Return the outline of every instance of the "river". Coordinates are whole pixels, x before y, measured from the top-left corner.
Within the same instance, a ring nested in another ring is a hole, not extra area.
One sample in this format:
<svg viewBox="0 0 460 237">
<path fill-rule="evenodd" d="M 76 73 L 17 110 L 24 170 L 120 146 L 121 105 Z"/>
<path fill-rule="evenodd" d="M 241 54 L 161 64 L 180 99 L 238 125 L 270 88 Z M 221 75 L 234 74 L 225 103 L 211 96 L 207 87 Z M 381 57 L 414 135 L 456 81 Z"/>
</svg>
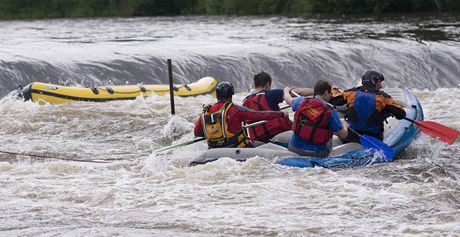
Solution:
<svg viewBox="0 0 460 237">
<path fill-rule="evenodd" d="M 18 100 L 8 94 L 18 86 L 37 81 L 73 86 L 143 84 L 167 84 L 167 58 L 173 59 L 174 79 L 179 83 L 193 82 L 204 76 L 212 76 L 221 81 L 227 80 L 235 84 L 237 93 L 235 100 L 239 104 L 251 88 L 253 75 L 263 70 L 271 74 L 274 80 L 273 87 L 296 86 L 311 87 L 317 79 L 329 80 L 344 89 L 360 84 L 360 75 L 369 68 L 381 71 L 385 76 L 384 87 L 402 87 L 411 89 L 421 102 L 426 119 L 460 130 L 460 94 L 460 17 L 452 15 L 434 16 L 393 16 L 369 18 L 206 17 L 202 16 L 187 17 L 63 19 L 0 22 L 0 97 L 0 150 L 87 160 L 104 160 L 110 163 L 92 163 L 36 158 L 0 153 L 0 236 L 459 236 L 460 229 L 460 142 L 449 145 L 422 134 L 395 162 L 358 168 L 330 170 L 321 168 L 305 169 L 291 168 L 272 164 L 258 156 L 245 162 L 223 159 L 203 165 L 188 168 L 187 163 L 207 146 L 197 143 L 164 155 L 152 155 L 154 149 L 193 139 L 193 127 L 203 105 L 216 100 L 209 95 L 190 98 L 176 98 L 176 116 L 169 115 L 169 98 L 156 96 L 128 101 L 100 103 L 81 102 L 58 105 L 39 105 Z"/>
</svg>

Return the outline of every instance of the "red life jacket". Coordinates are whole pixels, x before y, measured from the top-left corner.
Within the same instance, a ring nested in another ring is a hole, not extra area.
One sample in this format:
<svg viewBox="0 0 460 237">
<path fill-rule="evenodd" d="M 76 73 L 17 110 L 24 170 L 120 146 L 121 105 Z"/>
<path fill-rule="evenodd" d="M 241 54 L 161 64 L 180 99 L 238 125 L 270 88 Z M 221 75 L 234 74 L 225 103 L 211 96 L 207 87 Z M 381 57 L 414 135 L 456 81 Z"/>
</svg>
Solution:
<svg viewBox="0 0 460 237">
<path fill-rule="evenodd" d="M 294 122 L 292 126 L 292 130 L 300 137 L 311 144 L 320 145 L 326 144 L 332 138 L 333 134 L 331 127 L 328 124 L 328 120 L 332 113 L 332 106 L 325 103 L 317 99 L 313 98 L 305 98 L 299 106 L 297 110 L 294 115 Z"/>
<path fill-rule="evenodd" d="M 291 125 L 289 118 L 280 118 L 260 125 L 254 126 L 249 128 L 249 135 L 253 140 L 257 140 L 266 142 L 274 136 L 282 132 L 289 130 Z M 272 110 L 268 103 L 266 99 L 265 90 L 257 93 L 247 96 L 243 102 L 243 106 L 253 110 L 262 111 L 270 111 Z M 244 121 L 247 123 L 251 123 L 259 121 L 257 119 L 252 121 Z"/>
</svg>

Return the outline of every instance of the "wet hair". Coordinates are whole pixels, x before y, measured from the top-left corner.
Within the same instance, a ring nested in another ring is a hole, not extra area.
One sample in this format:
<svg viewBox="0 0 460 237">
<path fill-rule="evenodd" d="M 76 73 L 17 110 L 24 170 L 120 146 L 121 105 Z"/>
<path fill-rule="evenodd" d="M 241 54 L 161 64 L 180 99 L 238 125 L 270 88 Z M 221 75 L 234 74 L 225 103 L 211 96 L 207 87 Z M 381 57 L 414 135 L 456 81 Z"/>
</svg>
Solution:
<svg viewBox="0 0 460 237">
<path fill-rule="evenodd" d="M 323 95 L 327 90 L 330 93 L 332 89 L 332 87 L 330 83 L 326 81 L 320 80 L 318 81 L 317 81 L 314 87 L 314 95 Z"/>
<path fill-rule="evenodd" d="M 254 86 L 255 88 L 259 87 L 263 87 L 269 83 L 271 84 L 272 82 L 271 76 L 267 73 L 263 71 L 254 76 Z"/>
</svg>

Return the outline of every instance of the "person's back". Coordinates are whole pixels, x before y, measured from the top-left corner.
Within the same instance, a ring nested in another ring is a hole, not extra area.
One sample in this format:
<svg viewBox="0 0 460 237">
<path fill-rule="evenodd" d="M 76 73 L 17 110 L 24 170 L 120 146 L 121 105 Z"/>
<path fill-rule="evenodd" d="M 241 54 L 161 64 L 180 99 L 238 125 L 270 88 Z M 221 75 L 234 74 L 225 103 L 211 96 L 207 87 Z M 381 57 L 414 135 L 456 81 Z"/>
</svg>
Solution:
<svg viewBox="0 0 460 237">
<path fill-rule="evenodd" d="M 289 130 L 291 125 L 289 118 L 280 118 L 260 125 L 254 126 L 249 128 L 249 134 L 252 139 L 260 141 L 267 142 L 276 135 L 282 132 Z M 270 105 L 269 101 L 277 101 L 269 98 L 275 98 L 279 97 L 278 94 L 282 97 L 284 93 L 279 93 L 280 90 L 270 90 L 268 91 L 261 91 L 252 94 L 245 98 L 243 105 L 244 106 L 250 109 L 260 111 L 269 111 L 271 110 L 276 111 L 280 111 L 278 104 L 276 104 L 277 109 Z M 258 121 L 251 118 L 251 120 L 244 121 L 249 124 Z M 276 96 L 269 96 L 274 95 Z"/>
<path fill-rule="evenodd" d="M 288 146 L 288 150 L 295 152 L 300 155 L 304 156 L 325 157 L 330 153 L 332 146 L 332 137 L 334 132 L 341 138 L 345 138 L 348 134 L 347 130 L 343 128 L 339 115 L 333 106 L 327 103 L 331 96 L 331 85 L 325 81 L 318 81 L 315 86 L 314 91 L 315 96 L 313 98 L 303 97 L 292 99 L 289 94 L 289 88 L 285 88 L 285 101 L 292 106 L 292 110 L 295 112 L 294 117 L 294 122 L 292 126 L 293 134 Z"/>
<path fill-rule="evenodd" d="M 253 110 L 262 111 L 280 111 L 279 103 L 284 102 L 284 91 L 281 89 L 271 89 L 272 80 L 270 75 L 265 72 L 260 72 L 254 76 L 254 84 L 255 92 L 246 97 L 243 102 L 243 106 Z M 279 133 L 290 130 L 291 122 L 288 118 L 281 118 L 256 126 L 249 128 L 249 135 L 251 139 L 260 141 L 267 142 Z M 306 94 L 312 94 L 312 92 L 307 89 L 299 89 L 299 93 Z M 247 123 L 258 122 L 255 119 L 244 121 Z"/>
<path fill-rule="evenodd" d="M 382 86 L 381 83 L 384 79 L 383 75 L 375 71 L 366 71 L 362 77 L 362 86 L 346 90 L 331 99 L 329 103 L 336 105 L 342 105 L 346 104 L 349 109 L 348 113 L 346 116 L 350 128 L 363 135 L 369 135 L 377 138 L 383 141 L 384 122 L 387 117 L 393 115 L 398 119 L 402 119 L 407 115 L 400 105 L 396 103 L 392 97 L 380 90 Z M 357 134 L 350 132 L 348 137 L 343 142 L 359 142 L 359 138 Z"/>
<path fill-rule="evenodd" d="M 241 129 L 241 121 L 237 121 L 238 116 L 234 116 L 238 113 L 231 101 L 220 101 L 210 106 L 204 106 L 200 122 L 202 123 L 201 126 L 197 124 L 196 129 L 203 132 L 208 142 L 209 147 L 215 148 L 224 147 L 246 147 L 252 143 L 243 129 Z"/>
<path fill-rule="evenodd" d="M 234 93 L 232 84 L 226 82 L 221 82 L 216 88 L 216 94 L 218 102 L 210 106 L 204 107 L 203 112 L 195 126 L 194 133 L 196 137 L 206 137 L 208 144 L 210 148 L 233 147 L 251 147 L 252 143 L 242 126 L 242 122 L 250 118 L 261 120 L 270 120 L 285 117 L 284 113 L 280 112 L 272 111 L 259 112 L 250 110 L 244 107 L 233 104 L 231 98 Z"/>
</svg>

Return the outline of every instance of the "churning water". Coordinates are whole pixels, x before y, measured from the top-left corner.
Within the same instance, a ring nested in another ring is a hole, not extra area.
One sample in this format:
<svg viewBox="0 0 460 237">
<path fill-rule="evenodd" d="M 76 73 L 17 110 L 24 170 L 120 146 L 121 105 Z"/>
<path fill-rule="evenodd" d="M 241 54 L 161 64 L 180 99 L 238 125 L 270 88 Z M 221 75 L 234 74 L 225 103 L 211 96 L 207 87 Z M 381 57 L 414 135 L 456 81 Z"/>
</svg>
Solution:
<svg viewBox="0 0 460 237">
<path fill-rule="evenodd" d="M 177 82 L 192 82 L 206 75 L 233 82 L 239 93 L 234 100 L 239 104 L 251 87 L 253 75 L 262 70 L 269 72 L 275 80 L 274 87 L 293 86 L 312 86 L 317 79 L 326 79 L 344 88 L 358 85 L 361 72 L 373 68 L 385 74 L 384 86 L 411 88 L 422 104 L 426 119 L 460 130 L 460 78 L 460 22 L 456 16 L 372 19 L 314 19 L 271 17 L 195 17 L 88 19 L 0 22 L 0 94 L 0 150 L 83 160 L 104 160 L 110 163 L 90 163 L 0 154 L 0 236 L 305 236 L 316 235 L 329 236 L 457 236 L 460 232 L 460 142 L 448 145 L 422 134 L 394 163 L 351 169 L 330 170 L 321 168 L 299 169 L 271 164 L 259 156 L 242 163 L 225 158 L 206 165 L 187 167 L 188 162 L 207 147 L 201 143 L 193 144 L 164 155 L 154 156 L 152 150 L 193 139 L 192 130 L 202 105 L 214 102 L 213 97 L 176 98 L 177 115 L 169 116 L 169 98 L 155 96 L 128 101 L 101 103 L 82 102 L 57 105 L 41 105 L 19 101 L 7 94 L 18 86 L 37 81 L 69 85 L 163 84 L 167 82 L 166 58 L 172 58 L 174 66 L 174 77 Z"/>
</svg>

